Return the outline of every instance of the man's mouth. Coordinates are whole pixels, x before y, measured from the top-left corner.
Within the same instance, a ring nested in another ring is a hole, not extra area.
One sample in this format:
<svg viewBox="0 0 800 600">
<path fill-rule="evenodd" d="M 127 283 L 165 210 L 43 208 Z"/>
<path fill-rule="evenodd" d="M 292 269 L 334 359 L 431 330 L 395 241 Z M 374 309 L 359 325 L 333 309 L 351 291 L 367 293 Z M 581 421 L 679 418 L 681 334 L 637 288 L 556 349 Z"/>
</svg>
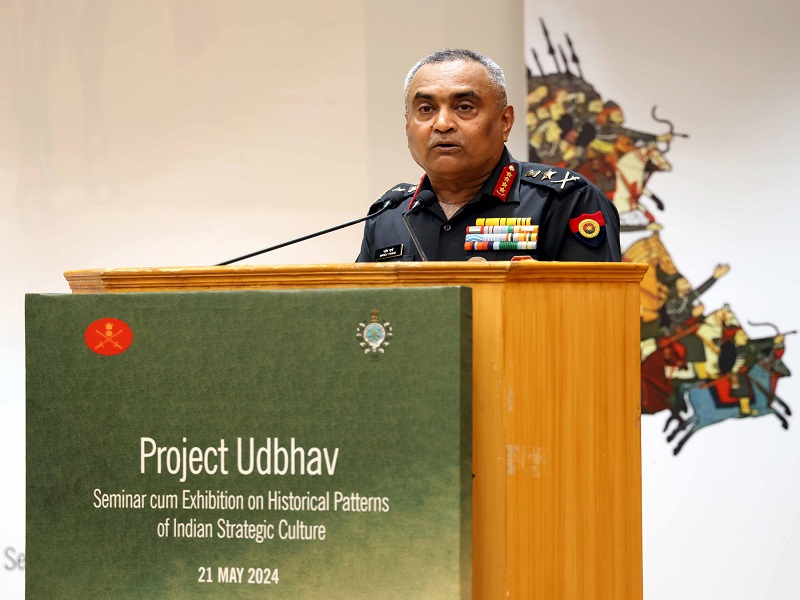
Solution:
<svg viewBox="0 0 800 600">
<path fill-rule="evenodd" d="M 432 147 L 438 149 L 446 150 L 459 148 L 460 147 L 456 144 L 447 142 L 437 142 L 439 143 L 435 143 Z"/>
</svg>

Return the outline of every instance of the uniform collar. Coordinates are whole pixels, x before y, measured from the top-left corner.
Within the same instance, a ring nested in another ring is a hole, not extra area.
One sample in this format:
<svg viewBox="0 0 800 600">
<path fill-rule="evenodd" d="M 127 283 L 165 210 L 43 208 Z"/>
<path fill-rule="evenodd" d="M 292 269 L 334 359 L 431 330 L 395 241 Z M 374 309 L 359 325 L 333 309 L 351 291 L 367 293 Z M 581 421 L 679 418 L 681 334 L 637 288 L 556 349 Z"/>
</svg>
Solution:
<svg viewBox="0 0 800 600">
<path fill-rule="evenodd" d="M 518 196 L 512 192 L 519 173 L 519 164 L 510 154 L 508 150 L 504 145 L 503 152 L 496 166 L 479 191 L 467 204 L 474 204 L 488 196 L 502 203 L 513 204 L 519 204 Z M 415 192 L 409 203 L 408 208 L 412 206 L 419 192 L 423 190 L 433 191 L 430 181 L 426 174 L 423 174 Z"/>
</svg>

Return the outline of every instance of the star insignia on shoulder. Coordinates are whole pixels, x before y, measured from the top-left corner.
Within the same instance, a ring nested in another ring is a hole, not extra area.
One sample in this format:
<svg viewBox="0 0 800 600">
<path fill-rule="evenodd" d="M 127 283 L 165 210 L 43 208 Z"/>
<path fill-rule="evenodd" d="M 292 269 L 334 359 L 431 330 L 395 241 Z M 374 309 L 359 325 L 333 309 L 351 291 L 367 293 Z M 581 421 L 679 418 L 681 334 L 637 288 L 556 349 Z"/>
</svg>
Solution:
<svg viewBox="0 0 800 600">
<path fill-rule="evenodd" d="M 552 176 L 557 174 L 557 172 L 551 169 L 550 169 L 542 175 L 542 180 L 549 180 L 553 177 Z"/>
<path fill-rule="evenodd" d="M 543 172 L 539 170 L 530 170 L 525 173 L 526 178 L 527 177 L 535 178 L 537 177 Z"/>
<path fill-rule="evenodd" d="M 405 192 L 406 190 L 407 189 L 398 186 L 398 187 L 395 188 L 389 191 L 396 192 Z"/>
<path fill-rule="evenodd" d="M 416 191 L 416 189 L 419 187 L 416 185 L 412 186 L 410 186 L 406 191 L 410 193 Z"/>
</svg>

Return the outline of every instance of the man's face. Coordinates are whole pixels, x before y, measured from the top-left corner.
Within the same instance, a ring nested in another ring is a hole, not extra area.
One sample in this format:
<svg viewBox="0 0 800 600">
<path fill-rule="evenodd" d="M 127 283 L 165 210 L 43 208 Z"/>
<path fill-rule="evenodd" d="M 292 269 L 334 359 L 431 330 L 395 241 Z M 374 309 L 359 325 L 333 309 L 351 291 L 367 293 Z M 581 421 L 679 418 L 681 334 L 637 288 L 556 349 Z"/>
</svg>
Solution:
<svg viewBox="0 0 800 600">
<path fill-rule="evenodd" d="M 411 155 L 433 180 L 467 182 L 488 176 L 500 158 L 514 120 L 513 107 L 498 107 L 498 97 L 485 69 L 480 63 L 468 61 L 452 61 L 424 65 L 416 73 L 410 83 L 408 93 L 408 112 L 406 116 L 406 131 Z"/>
</svg>

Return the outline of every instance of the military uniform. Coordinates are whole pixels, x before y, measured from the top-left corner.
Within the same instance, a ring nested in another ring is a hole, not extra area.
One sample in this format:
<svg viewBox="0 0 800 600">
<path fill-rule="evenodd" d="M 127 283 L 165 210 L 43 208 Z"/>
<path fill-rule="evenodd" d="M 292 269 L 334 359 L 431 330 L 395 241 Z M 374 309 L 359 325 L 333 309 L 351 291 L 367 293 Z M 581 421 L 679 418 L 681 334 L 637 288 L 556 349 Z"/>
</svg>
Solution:
<svg viewBox="0 0 800 600">
<path fill-rule="evenodd" d="M 587 179 L 568 170 L 534 163 L 519 162 L 512 158 L 506 149 L 494 170 L 475 197 L 448 220 L 437 202 L 408 214 L 408 219 L 428 260 L 444 261 L 485 260 L 508 260 L 516 256 L 527 256 L 542 260 L 599 262 L 620 261 L 619 218 L 614 205 Z M 422 190 L 433 190 L 426 175 L 418 185 L 400 184 L 387 193 L 400 191 L 406 196 L 399 206 L 367 221 L 358 262 L 420 260 L 402 217 Z M 369 210 L 375 211 L 384 201 L 380 198 Z"/>
</svg>

